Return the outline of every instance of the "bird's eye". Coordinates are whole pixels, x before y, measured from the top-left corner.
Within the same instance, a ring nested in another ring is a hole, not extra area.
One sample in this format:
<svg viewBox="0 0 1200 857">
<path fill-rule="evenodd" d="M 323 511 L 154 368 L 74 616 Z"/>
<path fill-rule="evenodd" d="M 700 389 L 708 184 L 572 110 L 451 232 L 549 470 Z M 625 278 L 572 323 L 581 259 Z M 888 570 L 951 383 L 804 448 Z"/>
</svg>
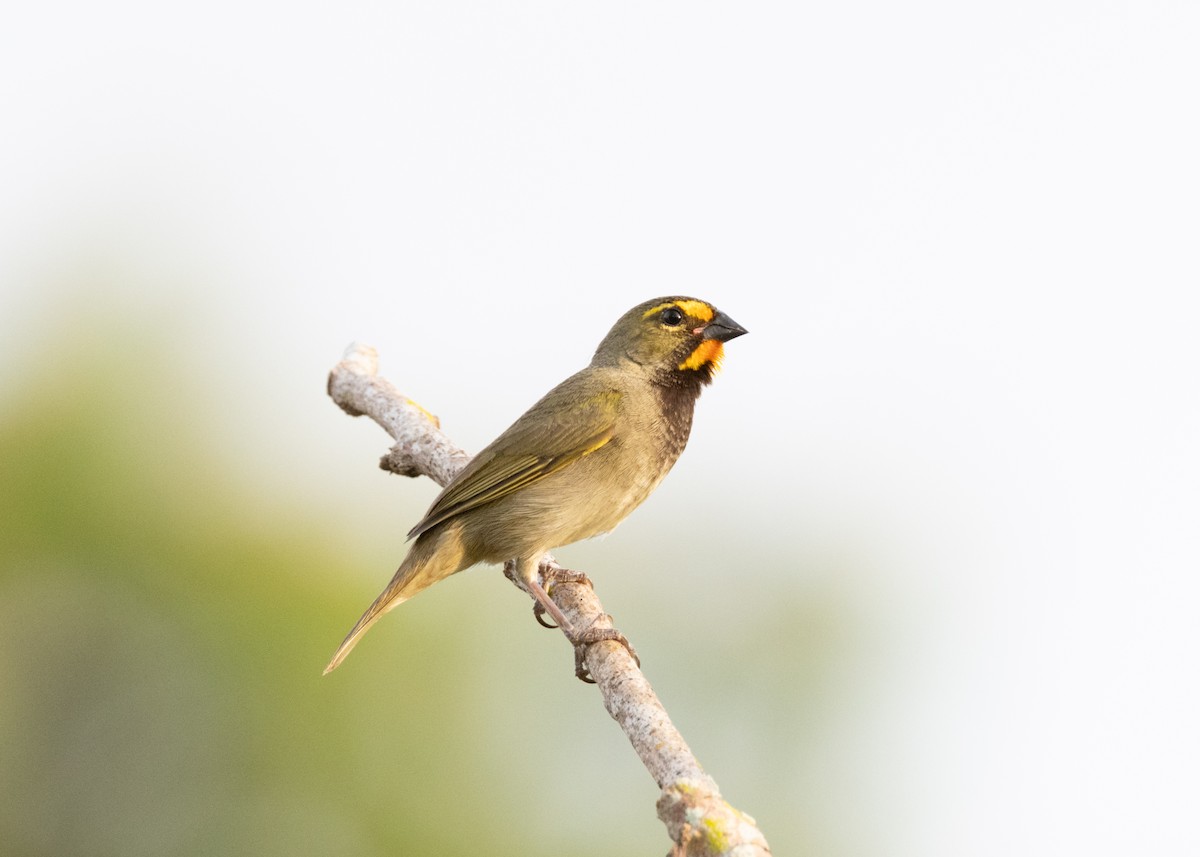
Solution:
<svg viewBox="0 0 1200 857">
<path fill-rule="evenodd" d="M 683 312 L 677 308 L 673 307 L 669 307 L 662 312 L 661 317 L 663 323 L 669 326 L 677 326 L 681 324 L 684 318 Z"/>
</svg>

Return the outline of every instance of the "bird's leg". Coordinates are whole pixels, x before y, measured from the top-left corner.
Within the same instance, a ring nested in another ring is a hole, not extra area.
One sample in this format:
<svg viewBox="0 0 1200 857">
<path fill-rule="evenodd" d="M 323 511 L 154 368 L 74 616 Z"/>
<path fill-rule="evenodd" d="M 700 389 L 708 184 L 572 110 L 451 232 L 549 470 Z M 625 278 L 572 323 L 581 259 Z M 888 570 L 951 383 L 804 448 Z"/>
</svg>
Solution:
<svg viewBox="0 0 1200 857">
<path fill-rule="evenodd" d="M 548 562 L 539 566 L 538 572 L 548 595 L 552 592 L 556 584 L 574 584 L 585 585 L 594 590 L 594 586 L 586 574 L 561 567 L 555 563 Z M 559 626 L 546 621 L 544 617 L 547 611 L 540 601 L 535 601 L 533 609 L 536 621 L 544 627 L 552 629 Z"/>
<path fill-rule="evenodd" d="M 514 579 L 519 579 L 536 600 L 535 615 L 540 623 L 545 625 L 541 617 L 547 612 L 574 647 L 575 655 L 576 676 L 585 683 L 595 683 L 586 666 L 585 658 L 587 647 L 606 640 L 616 642 L 625 647 L 640 668 L 640 658 L 626 637 L 614 628 L 590 628 L 577 631 L 542 585 L 536 572 L 530 574 L 523 563 L 518 562 L 512 569 Z M 580 575 L 563 568 L 571 582 L 580 582 L 572 578 Z M 506 574 L 510 571 L 506 565 Z"/>
<path fill-rule="evenodd" d="M 526 587 L 535 598 L 535 617 L 544 627 L 561 629 L 570 640 L 575 633 L 572 625 L 535 576 L 530 579 L 524 581 Z M 550 614 L 556 624 L 547 624 L 542 618 L 546 612 Z"/>
<path fill-rule="evenodd" d="M 555 629 L 562 626 L 545 621 L 544 617 L 549 611 L 529 584 L 535 579 L 529 577 L 520 567 L 517 560 L 508 560 L 503 567 L 503 573 L 511 581 L 523 587 L 535 597 L 533 608 L 535 619 L 542 626 L 549 629 Z M 552 575 L 552 570 L 558 566 L 547 563 L 539 567 L 539 572 L 546 576 Z M 552 588 L 553 581 L 549 584 Z"/>
</svg>

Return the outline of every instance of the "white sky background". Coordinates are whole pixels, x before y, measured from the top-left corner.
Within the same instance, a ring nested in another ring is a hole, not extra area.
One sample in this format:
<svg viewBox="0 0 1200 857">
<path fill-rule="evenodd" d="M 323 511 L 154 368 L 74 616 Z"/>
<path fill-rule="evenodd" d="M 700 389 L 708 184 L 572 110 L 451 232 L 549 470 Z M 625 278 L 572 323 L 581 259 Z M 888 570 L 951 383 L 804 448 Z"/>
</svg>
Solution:
<svg viewBox="0 0 1200 857">
<path fill-rule="evenodd" d="M 803 4 L 450 3 L 410 4 L 208 4 L 190 11 L 164 4 L 27 4 L 0 27 L 0 307 L 5 387 L 46 359 L 59 319 L 105 308 L 170 332 L 240 460 L 336 516 L 354 473 L 382 444 L 359 425 L 350 451 L 345 418 L 320 397 L 324 374 L 351 339 L 380 347 L 386 373 L 435 412 L 466 448 L 478 448 L 550 386 L 584 363 L 614 318 L 639 300 L 673 292 L 707 297 L 752 331 L 729 346 L 726 369 L 701 402 L 691 448 L 636 530 L 707 525 L 733 557 L 749 541 L 788 537 L 799 554 L 862 532 L 871 568 L 857 584 L 873 615 L 893 618 L 903 657 L 866 676 L 852 782 L 878 854 L 1193 854 L 1200 850 L 1200 602 L 1197 292 L 1200 287 L 1200 7 L 1193 3 Z M 47 285 L 106 269 L 87 300 Z M 780 567 L 742 572 L 733 598 L 754 598 L 754 574 L 789 574 Z"/>
</svg>

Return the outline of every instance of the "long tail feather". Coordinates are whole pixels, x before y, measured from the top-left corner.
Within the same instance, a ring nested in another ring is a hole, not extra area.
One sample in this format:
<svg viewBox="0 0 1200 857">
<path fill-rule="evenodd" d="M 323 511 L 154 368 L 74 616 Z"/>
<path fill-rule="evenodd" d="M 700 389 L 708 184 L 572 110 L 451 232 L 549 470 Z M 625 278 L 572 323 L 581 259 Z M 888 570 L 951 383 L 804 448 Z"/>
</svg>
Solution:
<svg viewBox="0 0 1200 857">
<path fill-rule="evenodd" d="M 370 628 L 388 612 L 439 580 L 449 576 L 463 568 L 463 553 L 457 527 L 443 527 L 423 535 L 415 543 L 388 585 L 367 609 L 339 646 L 323 673 L 327 675 L 341 663 Z"/>
<path fill-rule="evenodd" d="M 323 671 L 323 675 L 327 675 L 340 665 L 371 626 L 387 612 L 407 600 L 409 596 L 401 594 L 392 595 L 389 588 L 378 597 L 361 617 L 340 645 Z"/>
</svg>

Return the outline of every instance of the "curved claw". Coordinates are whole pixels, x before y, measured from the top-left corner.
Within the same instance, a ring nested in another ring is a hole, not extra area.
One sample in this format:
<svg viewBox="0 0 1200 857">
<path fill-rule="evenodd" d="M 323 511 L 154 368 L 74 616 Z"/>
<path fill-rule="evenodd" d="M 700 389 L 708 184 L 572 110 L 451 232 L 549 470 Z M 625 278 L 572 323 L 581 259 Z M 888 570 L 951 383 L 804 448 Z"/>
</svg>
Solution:
<svg viewBox="0 0 1200 857">
<path fill-rule="evenodd" d="M 558 629 L 559 626 L 544 619 L 547 612 L 544 606 L 539 602 L 534 601 L 533 610 L 535 620 L 543 627 L 549 629 Z"/>
<path fill-rule="evenodd" d="M 587 647 L 584 645 L 577 645 L 574 650 L 575 660 L 575 674 L 578 679 L 589 684 L 597 684 L 596 680 L 591 677 L 590 671 L 586 665 L 585 658 Z"/>
</svg>

